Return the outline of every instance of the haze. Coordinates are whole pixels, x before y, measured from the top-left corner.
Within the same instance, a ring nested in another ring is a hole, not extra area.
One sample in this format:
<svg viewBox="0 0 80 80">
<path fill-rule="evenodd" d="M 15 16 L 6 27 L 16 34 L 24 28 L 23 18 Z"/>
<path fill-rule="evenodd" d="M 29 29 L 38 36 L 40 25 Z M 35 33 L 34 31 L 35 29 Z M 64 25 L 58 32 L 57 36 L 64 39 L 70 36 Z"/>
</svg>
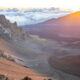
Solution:
<svg viewBox="0 0 80 80">
<path fill-rule="evenodd" d="M 75 10 L 79 10 L 80 6 L 80 0 L 0 0 L 0 8 L 20 8 L 18 9 L 26 8 L 43 8 L 56 7 L 63 9 L 70 9 Z"/>
</svg>

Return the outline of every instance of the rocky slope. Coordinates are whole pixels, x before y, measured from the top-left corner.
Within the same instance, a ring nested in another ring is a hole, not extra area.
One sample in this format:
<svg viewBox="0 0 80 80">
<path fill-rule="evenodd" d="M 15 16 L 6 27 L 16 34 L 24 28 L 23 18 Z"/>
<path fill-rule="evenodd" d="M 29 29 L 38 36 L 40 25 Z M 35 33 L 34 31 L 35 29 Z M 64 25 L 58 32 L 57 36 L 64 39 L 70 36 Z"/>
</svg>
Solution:
<svg viewBox="0 0 80 80">
<path fill-rule="evenodd" d="M 15 21 L 15 23 L 10 23 L 10 21 L 6 19 L 4 15 L 0 15 L 0 36 L 5 38 L 6 39 L 11 38 L 12 39 L 16 38 L 14 39 L 25 39 L 26 37 L 26 35 L 22 28 L 18 27 Z"/>
<path fill-rule="evenodd" d="M 4 15 L 0 15 L 0 74 L 3 75 L 4 75 L 10 79 L 8 80 L 22 80 L 23 78 L 27 76 L 31 78 L 33 80 L 40 80 L 47 79 L 47 77 L 42 77 L 44 76 L 35 71 L 30 68 L 25 67 L 28 66 L 23 64 L 24 62 L 21 58 L 26 59 L 26 61 L 28 60 L 25 58 L 29 58 L 30 56 L 32 57 L 38 54 L 34 54 L 36 53 L 34 52 L 38 53 L 36 51 L 32 50 L 31 52 L 31 48 L 28 48 L 30 42 L 31 43 L 30 39 L 31 40 L 33 40 L 29 37 L 30 36 L 26 34 L 23 29 L 18 27 L 16 24 L 17 23 L 11 23 L 6 19 Z M 27 46 L 26 42 L 27 44 L 26 40 L 30 41 L 29 42 Z"/>
<path fill-rule="evenodd" d="M 0 74 L 2 74 L 6 76 L 6 78 L 7 76 L 9 80 L 22 80 L 23 78 L 28 76 L 29 77 L 33 80 L 40 80 L 47 79 L 47 77 L 43 77 L 37 72 L 31 69 L 26 67 L 26 68 L 15 63 L 11 61 L 7 60 L 3 58 L 0 58 Z M 2 80 L 1 78 L 0 80 Z M 3 80 L 5 80 L 4 78 Z"/>
</svg>

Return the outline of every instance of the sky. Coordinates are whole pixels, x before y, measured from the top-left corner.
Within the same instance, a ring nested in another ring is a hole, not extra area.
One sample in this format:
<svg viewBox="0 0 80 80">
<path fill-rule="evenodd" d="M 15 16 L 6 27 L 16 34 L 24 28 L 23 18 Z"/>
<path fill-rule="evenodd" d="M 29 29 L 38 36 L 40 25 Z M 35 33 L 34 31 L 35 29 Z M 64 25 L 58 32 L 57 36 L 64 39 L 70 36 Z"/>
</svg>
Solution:
<svg viewBox="0 0 80 80">
<path fill-rule="evenodd" d="M 63 9 L 67 9 L 78 10 L 80 9 L 80 0 L 0 0 L 0 8 L 20 8 L 18 9 L 27 8 L 47 8 L 54 7 Z"/>
</svg>

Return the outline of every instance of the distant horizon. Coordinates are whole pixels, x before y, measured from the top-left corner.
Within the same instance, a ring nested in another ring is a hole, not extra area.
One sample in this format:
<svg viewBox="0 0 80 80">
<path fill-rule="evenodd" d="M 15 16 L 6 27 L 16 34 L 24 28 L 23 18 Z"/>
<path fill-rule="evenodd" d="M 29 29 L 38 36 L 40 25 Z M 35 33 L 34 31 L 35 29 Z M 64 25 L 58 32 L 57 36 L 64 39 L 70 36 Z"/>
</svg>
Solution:
<svg viewBox="0 0 80 80">
<path fill-rule="evenodd" d="M 0 9 L 11 8 L 24 9 L 38 8 L 48 8 L 53 7 L 62 9 L 66 9 L 75 10 L 75 11 L 80 10 L 80 3 L 79 5 L 80 1 L 80 0 L 1 0 L 0 3 Z"/>
<path fill-rule="evenodd" d="M 26 10 L 33 9 L 45 9 L 56 8 L 57 10 L 57 8 L 61 10 L 65 10 L 66 12 L 66 10 L 71 11 L 80 11 L 80 9 L 76 10 L 68 8 L 64 8 L 54 7 L 46 7 L 40 8 L 42 7 L 36 7 L 38 8 L 35 7 L 23 8 L 11 7 L 0 7 L 0 9 L 16 9 L 21 10 L 22 9 Z"/>
<path fill-rule="evenodd" d="M 19 25 L 24 25 L 29 24 L 27 25 L 33 24 L 40 23 L 53 18 L 57 18 L 65 15 L 74 11 L 69 10 L 62 10 L 58 8 L 50 7 L 52 8 L 48 8 L 44 9 L 46 8 L 42 9 L 38 8 L 40 9 L 37 8 L 36 10 L 35 8 L 29 9 L 21 9 L 11 8 L 5 9 L 1 9 L 0 12 L 1 15 L 5 15 L 5 17 L 13 23 L 13 22 L 17 22 L 18 25 L 21 26 Z"/>
<path fill-rule="evenodd" d="M 11 7 L 0 7 L 0 9 L 16 9 L 20 10 L 21 9 L 25 10 L 34 9 L 51 9 L 51 8 L 63 10 L 67 11 L 65 10 L 72 11 L 72 9 L 64 8 L 66 9 L 57 7 L 53 7 L 45 8 L 47 7 L 41 8 L 34 8 L 36 7 L 30 8 L 23 8 Z"/>
</svg>

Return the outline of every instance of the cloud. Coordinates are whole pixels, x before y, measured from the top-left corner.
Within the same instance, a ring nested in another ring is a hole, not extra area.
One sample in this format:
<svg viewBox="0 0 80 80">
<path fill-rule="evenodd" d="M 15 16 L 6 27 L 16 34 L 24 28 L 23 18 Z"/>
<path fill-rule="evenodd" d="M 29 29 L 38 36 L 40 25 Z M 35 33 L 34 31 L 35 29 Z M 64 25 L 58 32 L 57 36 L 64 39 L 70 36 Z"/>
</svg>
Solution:
<svg viewBox="0 0 80 80">
<path fill-rule="evenodd" d="M 2 10 L 4 9 L 0 10 L 0 14 L 1 14 L 5 15 L 7 19 L 8 19 L 12 22 L 18 22 L 16 23 L 20 26 L 25 25 L 27 24 L 27 25 L 39 23 L 45 21 L 49 19 L 61 17 L 59 16 L 63 16 L 71 12 L 69 11 L 64 11 L 60 10 L 57 8 L 51 8 L 47 9 L 31 9 L 25 10 L 11 9 L 6 9 Z"/>
</svg>

